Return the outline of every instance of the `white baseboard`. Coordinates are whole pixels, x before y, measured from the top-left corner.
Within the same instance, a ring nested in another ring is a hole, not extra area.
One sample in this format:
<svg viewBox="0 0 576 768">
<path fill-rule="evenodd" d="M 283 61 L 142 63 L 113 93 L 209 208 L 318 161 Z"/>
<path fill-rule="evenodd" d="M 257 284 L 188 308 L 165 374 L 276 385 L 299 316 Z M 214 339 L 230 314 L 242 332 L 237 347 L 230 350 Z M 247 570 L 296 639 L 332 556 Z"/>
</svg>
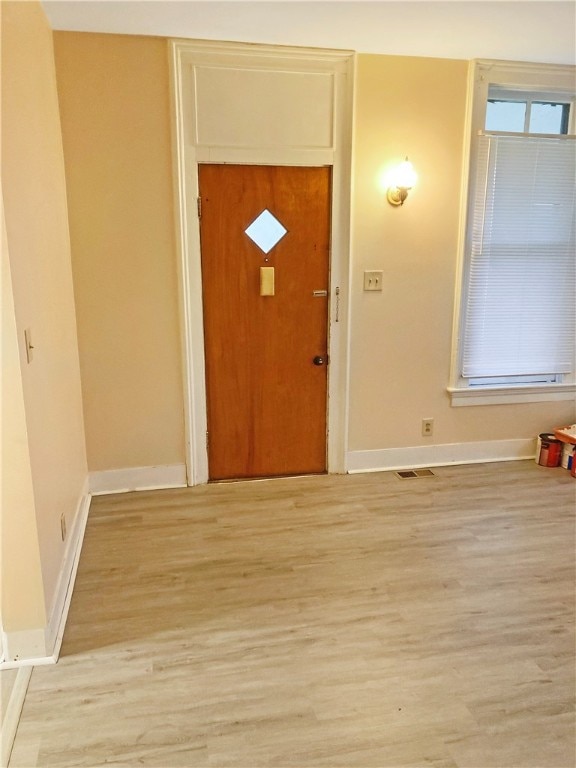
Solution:
<svg viewBox="0 0 576 768">
<path fill-rule="evenodd" d="M 186 467 L 184 463 L 174 465 L 166 465 L 128 468 L 93 472 L 89 472 L 89 490 L 92 495 L 119 493 L 132 491 L 174 488 L 187 486 Z"/>
<path fill-rule="evenodd" d="M 71 600 L 88 518 L 91 496 L 86 491 L 81 498 L 70 534 L 62 566 L 46 632 L 46 647 L 51 650 L 51 654 L 57 661 L 59 654 Z"/>
<path fill-rule="evenodd" d="M 26 694 L 32 671 L 32 667 L 19 668 L 16 678 L 9 695 L 8 701 L 5 707 L 1 725 L 0 738 L 1 755 L 0 760 L 0 766 L 8 766 L 11 753 L 25 699 Z"/>
<path fill-rule="evenodd" d="M 56 659 L 52 656 L 46 644 L 46 627 L 39 627 L 24 630 L 8 631 L 3 632 L 4 658 L 0 664 L 0 670 L 31 666 L 38 664 L 56 663 Z"/>
<path fill-rule="evenodd" d="M 347 473 L 386 471 L 475 463 L 510 461 L 534 458 L 536 447 L 536 439 L 513 439 L 503 440 L 447 444 L 348 452 L 346 459 Z"/>
<path fill-rule="evenodd" d="M 71 527 L 56 589 L 50 612 L 47 627 L 16 631 L 5 631 L 3 635 L 4 659 L 0 665 L 0 669 L 6 669 L 56 663 L 60 650 L 83 542 L 90 504 L 90 495 L 84 490 L 78 504 L 73 523 Z"/>
<path fill-rule="evenodd" d="M 116 493 L 134 490 L 148 490 L 162 488 L 186 487 L 186 467 L 178 465 L 132 468 L 90 473 L 87 486 L 81 496 L 70 532 L 54 597 L 50 612 L 47 626 L 17 631 L 4 631 L 2 635 L 3 659 L 0 663 L 0 669 L 7 669 L 56 663 L 59 655 L 79 561 L 89 510 L 91 496 L 97 494 Z"/>
</svg>

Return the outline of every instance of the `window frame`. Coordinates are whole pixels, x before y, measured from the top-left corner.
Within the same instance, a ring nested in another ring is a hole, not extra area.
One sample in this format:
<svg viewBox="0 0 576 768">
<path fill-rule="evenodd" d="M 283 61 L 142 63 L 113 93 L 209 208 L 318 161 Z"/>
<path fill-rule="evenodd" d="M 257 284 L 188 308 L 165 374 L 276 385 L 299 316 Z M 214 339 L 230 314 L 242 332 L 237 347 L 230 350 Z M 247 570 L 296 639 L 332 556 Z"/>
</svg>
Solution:
<svg viewBox="0 0 576 768">
<path fill-rule="evenodd" d="M 464 406 L 564 400 L 573 400 L 576 394 L 576 371 L 564 376 L 558 382 L 471 385 L 461 374 L 463 328 L 468 291 L 469 259 L 471 240 L 471 229 L 468 225 L 472 215 L 476 177 L 476 162 L 479 135 L 483 133 L 499 135 L 497 131 L 485 131 L 486 110 L 491 88 L 499 94 L 524 94 L 533 101 L 558 99 L 559 103 L 570 103 L 569 135 L 573 135 L 576 128 L 576 104 L 575 93 L 576 67 L 571 66 L 483 60 L 470 62 L 462 182 L 459 241 L 452 341 L 451 368 L 448 390 L 452 406 Z"/>
</svg>

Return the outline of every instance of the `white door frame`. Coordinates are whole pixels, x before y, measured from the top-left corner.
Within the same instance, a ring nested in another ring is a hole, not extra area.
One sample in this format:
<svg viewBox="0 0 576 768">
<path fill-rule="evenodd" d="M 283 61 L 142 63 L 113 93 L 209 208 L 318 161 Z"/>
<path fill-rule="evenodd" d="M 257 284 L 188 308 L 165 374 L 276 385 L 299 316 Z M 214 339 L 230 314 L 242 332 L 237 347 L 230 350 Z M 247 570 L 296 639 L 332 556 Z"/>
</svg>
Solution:
<svg viewBox="0 0 576 768">
<path fill-rule="evenodd" d="M 194 485 L 208 482 L 207 427 L 200 235 L 198 212 L 198 164 L 202 162 L 332 167 L 332 208 L 330 274 L 327 465 L 329 473 L 345 473 L 345 451 L 347 445 L 349 333 L 351 140 L 354 57 L 353 52 L 175 40 L 170 45 L 176 219 L 179 254 L 179 287 L 183 361 L 186 432 L 186 461 L 188 485 Z M 330 78 L 332 98 L 328 115 L 330 140 L 327 146 L 249 146 L 239 143 L 218 144 L 199 136 L 196 80 L 198 67 L 289 73 L 322 73 Z"/>
</svg>

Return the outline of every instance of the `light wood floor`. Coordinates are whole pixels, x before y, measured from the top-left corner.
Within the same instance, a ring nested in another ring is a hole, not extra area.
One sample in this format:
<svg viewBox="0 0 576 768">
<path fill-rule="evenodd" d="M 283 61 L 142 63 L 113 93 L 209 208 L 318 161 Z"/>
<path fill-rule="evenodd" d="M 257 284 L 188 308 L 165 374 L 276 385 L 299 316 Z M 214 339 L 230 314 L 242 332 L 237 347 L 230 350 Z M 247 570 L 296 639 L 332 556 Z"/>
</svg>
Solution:
<svg viewBox="0 0 576 768">
<path fill-rule="evenodd" d="M 432 478 L 400 480 L 392 473 L 274 480 L 94 498 L 60 663 L 34 670 L 12 758 L 11 766 L 126 766 L 266 768 L 328 766 L 391 768 L 424 766 L 569 768 L 575 765 L 575 481 L 565 469 L 547 469 L 527 462 L 440 468 Z"/>
</svg>

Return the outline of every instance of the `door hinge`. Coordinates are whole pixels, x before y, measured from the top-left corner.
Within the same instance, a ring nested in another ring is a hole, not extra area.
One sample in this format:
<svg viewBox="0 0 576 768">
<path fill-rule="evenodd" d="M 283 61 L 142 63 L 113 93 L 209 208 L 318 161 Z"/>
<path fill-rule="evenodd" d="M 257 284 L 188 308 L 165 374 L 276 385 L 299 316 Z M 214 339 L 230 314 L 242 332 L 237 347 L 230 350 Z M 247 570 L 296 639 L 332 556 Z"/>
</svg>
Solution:
<svg viewBox="0 0 576 768">
<path fill-rule="evenodd" d="M 197 197 L 197 211 L 198 217 L 200 220 L 202 213 L 202 199 L 201 197 Z"/>
<path fill-rule="evenodd" d="M 207 451 L 209 447 L 209 433 L 210 432 L 206 431 L 206 447 Z"/>
</svg>

